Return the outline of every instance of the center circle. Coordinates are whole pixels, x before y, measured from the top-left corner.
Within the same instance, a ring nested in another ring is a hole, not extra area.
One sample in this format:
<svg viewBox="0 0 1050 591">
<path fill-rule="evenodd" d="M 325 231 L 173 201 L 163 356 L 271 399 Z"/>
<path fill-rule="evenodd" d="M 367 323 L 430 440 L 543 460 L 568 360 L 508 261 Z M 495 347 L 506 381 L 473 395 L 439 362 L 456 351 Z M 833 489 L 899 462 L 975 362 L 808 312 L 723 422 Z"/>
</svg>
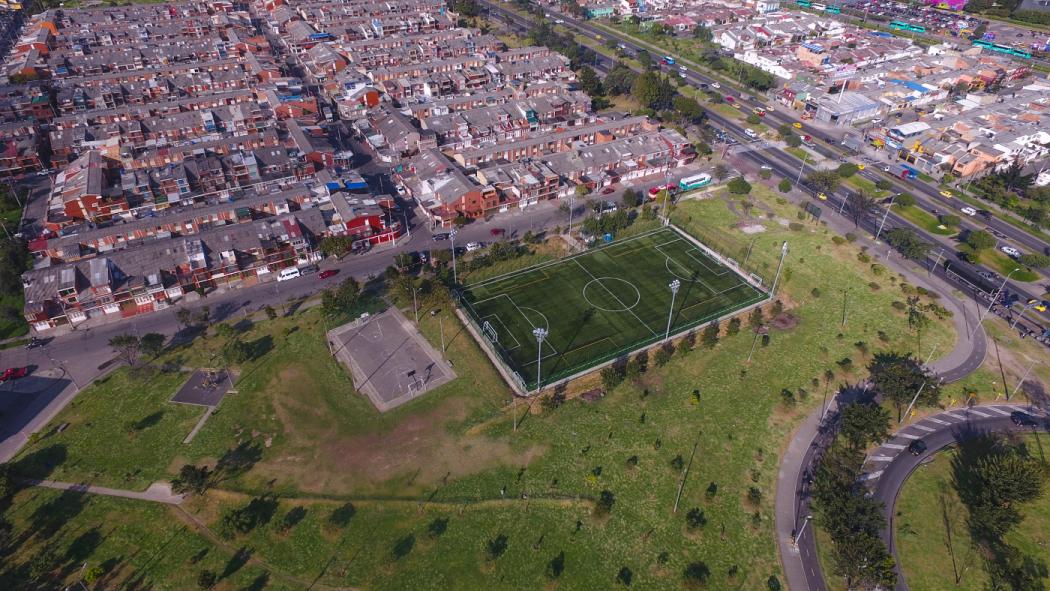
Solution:
<svg viewBox="0 0 1050 591">
<path fill-rule="evenodd" d="M 640 301 L 640 292 L 634 284 L 626 280 L 614 277 L 600 277 L 591 280 L 583 287 L 583 298 L 595 309 L 608 312 L 621 312 L 628 311 L 637 305 Z"/>
</svg>

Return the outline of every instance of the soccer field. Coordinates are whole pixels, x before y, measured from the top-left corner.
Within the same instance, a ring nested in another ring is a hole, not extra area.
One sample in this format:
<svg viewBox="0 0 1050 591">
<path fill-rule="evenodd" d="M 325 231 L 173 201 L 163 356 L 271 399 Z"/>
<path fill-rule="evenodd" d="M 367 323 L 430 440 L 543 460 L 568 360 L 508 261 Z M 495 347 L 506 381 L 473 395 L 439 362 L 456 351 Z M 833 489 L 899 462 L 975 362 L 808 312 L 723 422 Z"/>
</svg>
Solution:
<svg viewBox="0 0 1050 591">
<path fill-rule="evenodd" d="M 464 308 L 509 369 L 517 374 L 526 390 L 536 389 L 538 364 L 545 384 L 577 373 L 664 339 L 671 318 L 671 336 L 766 299 L 768 295 L 707 253 L 691 239 L 675 228 L 665 227 L 658 230 L 467 286 L 463 294 Z M 542 327 L 548 331 L 539 355 L 533 329 Z M 669 284 L 676 279 L 681 283 L 671 312 L 672 294 Z"/>
</svg>

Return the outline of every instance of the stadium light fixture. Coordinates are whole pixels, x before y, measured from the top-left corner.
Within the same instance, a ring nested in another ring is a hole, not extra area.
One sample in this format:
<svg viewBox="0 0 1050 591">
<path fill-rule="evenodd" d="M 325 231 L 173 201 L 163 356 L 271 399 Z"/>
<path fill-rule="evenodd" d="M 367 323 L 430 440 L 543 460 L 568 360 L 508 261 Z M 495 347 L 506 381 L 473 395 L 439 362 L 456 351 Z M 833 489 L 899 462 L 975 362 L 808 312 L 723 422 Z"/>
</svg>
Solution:
<svg viewBox="0 0 1050 591">
<path fill-rule="evenodd" d="M 538 352 L 537 355 L 537 393 L 540 389 L 542 384 L 541 378 L 542 344 L 548 334 L 548 329 L 537 327 L 533 329 L 533 334 L 537 341 Z"/>
<path fill-rule="evenodd" d="M 665 340 L 669 338 L 669 334 L 671 326 L 673 315 L 674 304 L 677 292 L 678 292 L 681 286 L 681 281 L 675 278 L 669 285 L 672 295 L 672 299 L 670 305 L 668 319 L 665 334 Z"/>
</svg>

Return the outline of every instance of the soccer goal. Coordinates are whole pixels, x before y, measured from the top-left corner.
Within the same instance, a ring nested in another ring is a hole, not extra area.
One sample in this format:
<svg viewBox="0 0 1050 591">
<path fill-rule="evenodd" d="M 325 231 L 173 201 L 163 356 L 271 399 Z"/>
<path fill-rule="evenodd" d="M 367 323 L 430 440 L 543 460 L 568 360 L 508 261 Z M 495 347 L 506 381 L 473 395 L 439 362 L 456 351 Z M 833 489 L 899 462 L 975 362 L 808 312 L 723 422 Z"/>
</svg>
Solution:
<svg viewBox="0 0 1050 591">
<path fill-rule="evenodd" d="M 490 322 L 486 320 L 483 323 L 481 328 L 483 333 L 488 340 L 494 344 L 499 344 L 498 334 L 495 329 Z"/>
</svg>

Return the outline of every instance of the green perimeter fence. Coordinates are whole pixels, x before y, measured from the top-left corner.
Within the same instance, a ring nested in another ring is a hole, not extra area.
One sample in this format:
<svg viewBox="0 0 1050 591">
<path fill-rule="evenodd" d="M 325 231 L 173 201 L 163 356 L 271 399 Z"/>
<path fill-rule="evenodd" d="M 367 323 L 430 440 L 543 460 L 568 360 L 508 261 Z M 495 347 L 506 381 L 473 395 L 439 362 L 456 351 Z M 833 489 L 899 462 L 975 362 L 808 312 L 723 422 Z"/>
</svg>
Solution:
<svg viewBox="0 0 1050 591">
<path fill-rule="evenodd" d="M 631 344 L 603 354 L 597 355 L 591 359 L 566 368 L 560 369 L 531 382 L 525 380 L 512 360 L 513 358 L 500 342 L 489 339 L 482 327 L 479 315 L 467 299 L 459 293 L 457 299 L 474 330 L 493 351 L 507 373 L 512 376 L 523 392 L 531 392 L 538 389 L 543 384 L 550 384 L 628 356 L 634 352 L 642 350 L 665 340 L 663 336 L 659 335 L 638 340 Z M 674 327 L 670 338 L 673 339 L 697 327 L 718 319 L 732 315 L 769 299 L 770 295 L 766 292 L 757 290 L 756 294 L 729 307 Z M 516 271 L 510 274 L 518 274 L 548 266 L 575 256 L 579 256 L 593 251 L 593 249 L 554 261 L 549 261 Z M 706 247 L 718 256 L 716 260 L 723 258 L 730 259 L 732 265 L 720 260 L 729 269 L 739 274 L 742 269 L 732 266 L 737 262 L 705 244 L 700 244 L 701 248 Z M 697 237 L 693 236 L 679 227 L 672 226 L 672 230 L 683 234 L 688 240 L 699 241 Z M 752 279 L 761 284 L 761 278 L 749 272 Z M 660 232 L 662 228 L 645 234 Z"/>
</svg>

